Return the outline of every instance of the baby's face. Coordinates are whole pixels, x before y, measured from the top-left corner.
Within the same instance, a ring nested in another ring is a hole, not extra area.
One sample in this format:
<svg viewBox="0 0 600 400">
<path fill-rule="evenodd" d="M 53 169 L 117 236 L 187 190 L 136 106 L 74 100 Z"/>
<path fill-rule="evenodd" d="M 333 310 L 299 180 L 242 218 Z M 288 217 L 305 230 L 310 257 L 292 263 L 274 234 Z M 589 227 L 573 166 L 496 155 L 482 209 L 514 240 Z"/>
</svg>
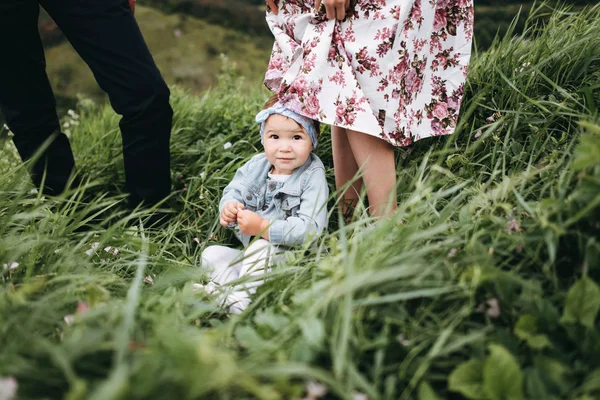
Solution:
<svg viewBox="0 0 600 400">
<path fill-rule="evenodd" d="M 313 148 L 311 139 L 305 130 L 294 120 L 279 114 L 274 114 L 269 117 L 265 123 L 264 136 L 264 147 L 267 158 L 274 168 L 272 173 L 277 174 L 290 175 L 297 168 L 303 165 L 308 159 Z"/>
</svg>

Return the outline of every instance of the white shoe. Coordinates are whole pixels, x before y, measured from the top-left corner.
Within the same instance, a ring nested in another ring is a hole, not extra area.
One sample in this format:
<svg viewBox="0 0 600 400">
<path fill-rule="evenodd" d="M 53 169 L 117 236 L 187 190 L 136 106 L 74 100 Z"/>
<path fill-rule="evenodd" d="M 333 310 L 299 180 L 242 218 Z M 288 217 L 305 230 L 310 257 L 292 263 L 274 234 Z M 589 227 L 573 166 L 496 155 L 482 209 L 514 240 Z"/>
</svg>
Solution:
<svg viewBox="0 0 600 400">
<path fill-rule="evenodd" d="M 201 292 L 211 295 L 217 293 L 217 286 L 211 281 L 205 285 L 201 284 L 195 283 L 192 284 L 192 292 L 195 293 L 203 293 Z"/>
<path fill-rule="evenodd" d="M 251 301 L 250 296 L 244 291 L 237 291 L 228 295 L 225 305 L 229 307 L 228 311 L 232 314 L 240 314 L 247 308 Z"/>
</svg>

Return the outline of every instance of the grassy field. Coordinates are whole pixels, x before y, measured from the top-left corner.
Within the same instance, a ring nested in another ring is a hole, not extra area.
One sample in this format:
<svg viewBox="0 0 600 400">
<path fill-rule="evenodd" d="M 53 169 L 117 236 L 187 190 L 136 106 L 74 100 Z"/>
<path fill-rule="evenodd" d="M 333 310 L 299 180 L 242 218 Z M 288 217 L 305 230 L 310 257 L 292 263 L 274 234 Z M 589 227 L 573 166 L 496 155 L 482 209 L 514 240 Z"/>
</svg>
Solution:
<svg viewBox="0 0 600 400">
<path fill-rule="evenodd" d="M 504 39 L 473 59 L 457 134 L 450 137 L 427 139 L 398 152 L 399 209 L 392 218 L 373 223 L 360 207 L 353 224 L 340 224 L 332 195 L 330 229 L 314 249 L 298 249 L 276 266 L 244 315 L 228 316 L 212 299 L 192 291 L 192 283 L 206 280 L 198 255 L 208 243 L 233 243 L 231 234 L 217 226 L 217 200 L 236 168 L 261 148 L 253 116 L 266 96 L 263 91 L 240 90 L 232 66 L 226 64 L 218 87 L 199 96 L 173 88 L 174 122 L 172 144 L 175 191 L 168 205 L 174 217 L 161 231 L 150 231 L 130 225 L 140 214 L 124 211 L 119 184 L 123 179 L 117 116 L 108 108 L 82 102 L 74 114 L 64 116 L 80 168 L 90 180 L 88 185 L 58 197 L 45 197 L 33 192 L 5 131 L 1 131 L 0 154 L 0 394 L 18 392 L 18 399 L 390 399 L 557 399 L 590 400 L 600 397 L 600 117 L 600 7 L 573 16 L 555 12 L 548 24 L 527 39 Z M 113 214 L 118 222 L 81 233 L 78 229 L 93 211 Z M 331 168 L 330 135 L 325 130 L 318 153 Z M 333 191 L 332 169 L 327 174 Z"/>
</svg>

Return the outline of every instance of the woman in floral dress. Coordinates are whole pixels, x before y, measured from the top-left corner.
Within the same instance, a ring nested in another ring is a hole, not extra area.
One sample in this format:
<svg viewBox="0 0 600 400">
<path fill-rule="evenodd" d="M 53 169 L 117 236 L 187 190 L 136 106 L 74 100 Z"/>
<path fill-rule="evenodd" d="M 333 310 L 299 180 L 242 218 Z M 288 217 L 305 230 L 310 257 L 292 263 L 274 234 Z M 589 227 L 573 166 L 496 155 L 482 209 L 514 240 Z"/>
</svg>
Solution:
<svg viewBox="0 0 600 400">
<path fill-rule="evenodd" d="M 473 0 L 322 0 L 281 0 L 268 0 L 267 21 L 275 37 L 275 41 L 264 83 L 271 90 L 278 93 L 280 101 L 284 106 L 310 118 L 332 125 L 332 142 L 336 185 L 338 189 L 347 186 L 361 167 L 362 180 L 354 181 L 342 195 L 345 205 L 355 205 L 364 181 L 372 216 L 386 215 L 396 209 L 396 172 L 393 146 L 408 146 L 420 139 L 453 133 L 457 122 L 471 50 L 473 27 Z"/>
</svg>

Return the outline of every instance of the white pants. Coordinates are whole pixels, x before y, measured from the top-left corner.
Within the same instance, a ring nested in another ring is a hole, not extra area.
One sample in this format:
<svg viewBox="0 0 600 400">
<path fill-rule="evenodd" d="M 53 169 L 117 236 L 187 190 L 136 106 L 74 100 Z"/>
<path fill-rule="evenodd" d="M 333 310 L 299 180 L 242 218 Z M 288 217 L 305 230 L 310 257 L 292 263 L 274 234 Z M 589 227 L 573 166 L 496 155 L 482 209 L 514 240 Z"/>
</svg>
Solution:
<svg viewBox="0 0 600 400">
<path fill-rule="evenodd" d="M 207 247 L 202 254 L 202 263 L 210 272 L 211 281 L 220 286 L 225 286 L 237 279 L 244 277 L 256 277 L 264 274 L 270 270 L 270 266 L 276 261 L 277 257 L 283 250 L 264 239 L 259 239 L 251 243 L 245 250 L 237 250 L 225 246 L 215 245 Z M 231 312 L 242 312 L 250 302 L 250 295 L 256 292 L 256 288 L 262 284 L 264 280 L 252 280 L 252 281 L 237 285 L 233 289 L 232 293 L 227 297 Z"/>
</svg>

